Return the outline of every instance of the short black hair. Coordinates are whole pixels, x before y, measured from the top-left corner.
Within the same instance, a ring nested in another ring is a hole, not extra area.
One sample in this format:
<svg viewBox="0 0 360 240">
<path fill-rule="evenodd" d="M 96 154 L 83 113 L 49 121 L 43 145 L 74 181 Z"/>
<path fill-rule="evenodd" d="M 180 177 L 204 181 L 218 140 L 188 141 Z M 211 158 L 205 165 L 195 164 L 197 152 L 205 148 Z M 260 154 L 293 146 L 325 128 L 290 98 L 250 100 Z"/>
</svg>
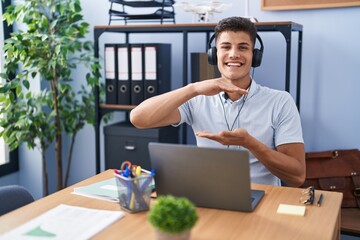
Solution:
<svg viewBox="0 0 360 240">
<path fill-rule="evenodd" d="M 255 44 L 257 33 L 256 25 L 247 18 L 237 17 L 229 17 L 219 21 L 219 22 L 215 28 L 215 41 L 216 41 L 221 33 L 226 31 L 230 31 L 237 32 L 242 31 L 248 33 L 253 44 L 255 47 Z"/>
</svg>

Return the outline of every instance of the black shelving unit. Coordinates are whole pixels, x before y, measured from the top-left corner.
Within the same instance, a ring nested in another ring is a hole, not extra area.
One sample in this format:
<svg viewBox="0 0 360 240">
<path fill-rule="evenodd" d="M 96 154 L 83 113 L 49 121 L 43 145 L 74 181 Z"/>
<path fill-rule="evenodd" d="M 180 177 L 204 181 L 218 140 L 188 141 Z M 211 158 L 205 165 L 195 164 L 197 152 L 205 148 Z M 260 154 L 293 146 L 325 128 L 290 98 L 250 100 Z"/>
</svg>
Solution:
<svg viewBox="0 0 360 240">
<path fill-rule="evenodd" d="M 191 33 L 202 33 L 206 34 L 206 40 L 204 43 L 206 47 L 212 31 L 213 32 L 216 25 L 215 23 L 197 23 L 193 24 L 151 24 L 143 25 L 95 26 L 94 31 L 95 57 L 99 58 L 99 38 L 105 33 L 120 33 L 125 34 L 125 43 L 129 43 L 129 35 L 139 33 L 152 33 L 155 39 L 155 33 L 181 34 L 183 39 L 183 62 L 182 66 L 183 72 L 183 86 L 187 85 L 188 81 L 188 58 L 189 54 L 188 49 L 188 35 Z M 297 51 L 297 56 L 296 91 L 296 105 L 300 111 L 301 70 L 302 50 L 303 26 L 297 23 L 291 22 L 258 22 L 256 25 L 258 32 L 277 32 L 282 34 L 285 39 L 286 47 L 285 86 L 285 90 L 290 92 L 290 78 L 292 47 L 292 36 L 294 32 L 298 32 Z M 128 105 L 118 105 L 100 104 L 99 99 L 99 87 L 94 88 L 95 96 L 96 119 L 95 130 L 96 152 L 96 173 L 100 173 L 100 123 L 103 116 L 107 113 L 115 111 L 121 111 L 128 112 L 136 106 Z M 183 142 L 186 141 L 186 128 L 183 128 L 182 136 Z"/>
</svg>

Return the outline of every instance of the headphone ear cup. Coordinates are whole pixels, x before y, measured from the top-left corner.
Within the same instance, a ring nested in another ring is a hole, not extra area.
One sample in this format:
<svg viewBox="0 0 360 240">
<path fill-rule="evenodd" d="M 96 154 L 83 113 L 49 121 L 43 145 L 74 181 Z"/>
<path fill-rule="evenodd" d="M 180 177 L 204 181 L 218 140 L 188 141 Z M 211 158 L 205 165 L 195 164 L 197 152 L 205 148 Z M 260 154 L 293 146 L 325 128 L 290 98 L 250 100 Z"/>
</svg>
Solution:
<svg viewBox="0 0 360 240">
<path fill-rule="evenodd" d="M 254 68 L 259 66 L 261 65 L 262 57 L 263 54 L 261 50 L 259 49 L 254 49 L 253 51 L 252 66 L 253 68 L 254 66 Z"/>
<path fill-rule="evenodd" d="M 216 47 L 212 47 L 210 48 L 209 48 L 207 53 L 208 55 L 208 63 L 211 65 L 217 65 L 217 51 Z"/>
</svg>

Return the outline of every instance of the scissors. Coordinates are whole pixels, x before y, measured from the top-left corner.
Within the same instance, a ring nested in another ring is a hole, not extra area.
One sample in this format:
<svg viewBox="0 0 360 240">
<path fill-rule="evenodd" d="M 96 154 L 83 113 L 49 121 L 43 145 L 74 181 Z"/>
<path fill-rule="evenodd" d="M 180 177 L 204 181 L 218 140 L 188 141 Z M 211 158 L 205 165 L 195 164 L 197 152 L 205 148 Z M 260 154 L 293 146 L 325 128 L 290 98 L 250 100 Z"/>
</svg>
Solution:
<svg viewBox="0 0 360 240">
<path fill-rule="evenodd" d="M 130 161 L 124 161 L 121 165 L 120 171 L 121 170 L 126 170 L 126 166 L 129 168 L 127 169 L 131 169 L 131 167 L 132 165 Z"/>
<path fill-rule="evenodd" d="M 124 174 L 125 177 L 129 177 L 129 176 L 133 177 L 137 177 L 141 175 L 141 167 L 137 165 L 132 164 L 130 161 L 124 161 L 121 165 L 121 169 Z"/>
<path fill-rule="evenodd" d="M 123 176 L 127 178 L 131 176 L 131 162 L 129 161 L 124 161 L 121 165 L 119 173 Z"/>
</svg>

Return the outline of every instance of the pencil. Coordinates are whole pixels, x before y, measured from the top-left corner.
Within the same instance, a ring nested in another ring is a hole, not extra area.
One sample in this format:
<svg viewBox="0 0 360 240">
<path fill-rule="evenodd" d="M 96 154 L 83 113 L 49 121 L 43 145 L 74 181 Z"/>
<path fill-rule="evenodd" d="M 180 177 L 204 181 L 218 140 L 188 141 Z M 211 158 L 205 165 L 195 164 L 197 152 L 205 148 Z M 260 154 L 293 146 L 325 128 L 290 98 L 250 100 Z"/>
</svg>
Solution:
<svg viewBox="0 0 360 240">
<path fill-rule="evenodd" d="M 320 207 L 322 203 L 323 198 L 323 194 L 320 194 L 320 196 L 317 202 L 317 206 Z"/>
</svg>

